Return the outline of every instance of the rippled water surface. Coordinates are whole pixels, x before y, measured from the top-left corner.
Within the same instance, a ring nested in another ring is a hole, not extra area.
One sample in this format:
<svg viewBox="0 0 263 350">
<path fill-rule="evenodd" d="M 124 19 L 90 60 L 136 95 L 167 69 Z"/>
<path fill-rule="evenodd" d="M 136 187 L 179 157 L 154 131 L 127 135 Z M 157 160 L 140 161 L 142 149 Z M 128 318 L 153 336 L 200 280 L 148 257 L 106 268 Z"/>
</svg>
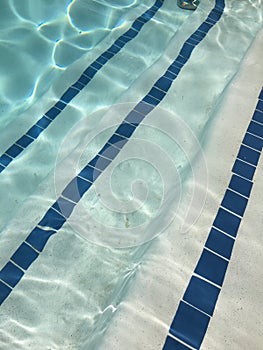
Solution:
<svg viewBox="0 0 263 350">
<path fill-rule="evenodd" d="M 121 154 L 119 160 L 98 184 L 84 196 L 71 219 L 49 241 L 46 247 L 1 307 L 0 324 L 0 350 L 36 349 L 51 350 L 84 349 L 97 350 L 108 324 L 118 308 L 147 254 L 151 239 L 159 234 L 175 217 L 173 211 L 184 194 L 184 180 L 194 176 L 194 158 L 201 153 L 202 143 L 207 136 L 206 130 L 215 113 L 215 107 L 224 89 L 238 69 L 238 65 L 262 24 L 262 7 L 260 1 L 227 1 L 226 14 L 204 41 L 195 51 L 160 106 L 152 114 L 148 124 L 138 128 L 135 135 L 136 141 L 130 142 Z M 2 267 L 60 194 L 64 187 L 100 148 L 136 102 L 143 97 L 176 57 L 182 44 L 204 20 L 214 3 L 204 0 L 195 14 L 179 9 L 174 0 L 167 0 L 151 21 L 145 25 L 140 34 L 111 59 L 41 136 L 1 174 L 0 183 L 2 189 L 0 224 L 1 234 L 0 263 Z M 0 129 L 2 133 L 0 147 L 3 152 L 44 114 L 87 66 L 112 44 L 115 39 L 128 29 L 133 21 L 152 5 L 154 1 L 108 0 L 95 1 L 87 0 L 64 1 L 60 0 L 0 0 Z M 146 229 L 131 231 L 127 241 L 123 240 L 126 230 L 139 227 L 146 222 Z"/>
</svg>

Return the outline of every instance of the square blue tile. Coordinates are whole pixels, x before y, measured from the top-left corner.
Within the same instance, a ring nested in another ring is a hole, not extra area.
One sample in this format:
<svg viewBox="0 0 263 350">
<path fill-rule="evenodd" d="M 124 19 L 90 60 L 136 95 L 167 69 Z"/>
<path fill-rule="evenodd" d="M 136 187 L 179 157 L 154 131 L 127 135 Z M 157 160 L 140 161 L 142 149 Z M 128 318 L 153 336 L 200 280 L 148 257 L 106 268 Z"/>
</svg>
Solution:
<svg viewBox="0 0 263 350">
<path fill-rule="evenodd" d="M 9 156 L 13 158 L 14 158 L 20 154 L 23 150 L 23 148 L 15 144 L 11 146 L 5 153 Z"/>
<path fill-rule="evenodd" d="M 114 134 L 113 135 L 108 141 L 108 143 L 115 145 L 113 146 L 121 150 L 127 142 L 129 140 L 125 138 L 122 138 L 121 136 Z"/>
<path fill-rule="evenodd" d="M 68 104 L 64 102 L 60 100 L 53 106 L 61 110 L 63 110 L 67 105 Z"/>
<path fill-rule="evenodd" d="M 132 28 L 133 28 L 138 31 L 140 31 L 140 30 L 144 24 L 144 23 L 141 22 L 137 20 L 133 23 Z"/>
<path fill-rule="evenodd" d="M 123 122 L 117 129 L 115 132 L 115 133 L 125 137 L 128 138 L 132 135 L 136 128 L 136 127 L 130 124 L 125 123 Z"/>
<path fill-rule="evenodd" d="M 177 67 L 173 64 L 174 65 L 170 65 L 168 68 L 169 72 L 172 72 L 174 74 L 174 78 L 173 79 L 179 74 L 182 67 Z"/>
<path fill-rule="evenodd" d="M 155 98 L 160 101 L 165 97 L 166 93 L 154 87 L 148 92 L 149 95 L 154 97 Z"/>
<path fill-rule="evenodd" d="M 0 164 L 0 173 L 6 168 Z"/>
<path fill-rule="evenodd" d="M 164 350 L 188 350 L 191 349 L 178 341 L 169 336 L 167 336 L 163 349 Z"/>
<path fill-rule="evenodd" d="M 130 29 L 122 35 L 125 35 L 123 36 L 130 38 L 134 38 L 138 33 L 138 31 L 131 28 L 132 29 Z"/>
<path fill-rule="evenodd" d="M 34 139 L 26 135 L 22 136 L 19 140 L 16 141 L 16 145 L 17 144 L 23 147 L 24 148 L 25 148 L 31 143 L 35 140 Z"/>
<path fill-rule="evenodd" d="M 91 62 L 93 63 L 89 66 L 96 69 L 97 71 L 101 69 L 103 65 L 104 64 L 102 64 L 96 60 L 97 61 Z M 109 50 L 110 52 L 113 46 L 111 46 Z"/>
<path fill-rule="evenodd" d="M 29 129 L 26 134 L 34 138 L 37 138 L 43 131 L 43 129 L 36 125 L 35 125 Z"/>
<path fill-rule="evenodd" d="M 120 150 L 108 143 L 107 142 L 99 152 L 98 154 L 103 156 L 104 157 L 108 158 L 112 160 L 117 156 Z M 116 132 L 117 134 L 117 131 Z"/>
<path fill-rule="evenodd" d="M 48 118 L 46 118 L 45 116 L 41 118 L 36 124 L 38 126 L 39 126 L 44 129 L 48 127 L 48 126 L 52 121 Z"/>
<path fill-rule="evenodd" d="M 243 216 L 247 205 L 248 199 L 232 191 L 227 189 L 221 204 L 221 206 L 233 212 L 238 215 Z"/>
<path fill-rule="evenodd" d="M 238 234 L 237 233 L 241 220 L 240 218 L 233 214 L 222 208 L 219 208 L 218 212 L 214 221 L 213 226 L 226 233 L 234 237 Z"/>
<path fill-rule="evenodd" d="M 94 157 L 88 164 L 102 171 L 111 163 L 111 161 L 110 159 L 106 159 L 98 155 Z"/>
<path fill-rule="evenodd" d="M 5 285 L 5 284 L 0 281 L 0 306 L 4 301 L 7 297 L 8 297 L 12 290 L 11 288 Z"/>
<path fill-rule="evenodd" d="M 91 79 L 94 77 L 97 72 L 98 71 L 94 68 L 90 66 L 82 73 Z"/>
<path fill-rule="evenodd" d="M 230 181 L 229 188 L 230 188 L 239 193 L 247 197 L 249 197 L 251 192 L 253 183 L 252 182 L 237 175 L 233 174 Z"/>
<path fill-rule="evenodd" d="M 263 101 L 261 100 L 259 100 L 257 104 L 256 109 L 262 112 L 263 112 Z"/>
<path fill-rule="evenodd" d="M 263 123 L 263 112 L 262 112 L 255 110 L 255 111 L 252 117 L 252 120 L 254 120 L 260 123 Z"/>
<path fill-rule="evenodd" d="M 163 76 L 164 77 L 171 80 L 173 82 L 176 78 L 178 74 L 175 74 L 171 72 L 168 70 L 167 70 Z"/>
<path fill-rule="evenodd" d="M 145 117 L 145 116 L 139 113 L 134 110 L 133 110 L 125 117 L 125 121 L 136 126 L 138 126 L 142 121 Z"/>
<path fill-rule="evenodd" d="M 101 173 L 102 172 L 98 170 L 89 165 L 85 166 L 78 175 L 79 176 L 91 182 L 93 182 L 98 178 Z"/>
<path fill-rule="evenodd" d="M 160 102 L 160 101 L 156 99 L 149 95 L 146 95 L 143 99 L 142 101 L 149 104 L 153 106 L 157 106 Z"/>
<path fill-rule="evenodd" d="M 204 249 L 199 260 L 194 272 L 198 275 L 205 278 L 210 281 L 220 286 L 222 286 L 226 271 L 228 265 L 228 261 L 220 257 L 205 249 Z"/>
<path fill-rule="evenodd" d="M 60 99 L 66 103 L 69 103 L 79 92 L 80 91 L 74 88 L 70 87 L 61 97 Z"/>
<path fill-rule="evenodd" d="M 263 100 L 263 88 L 260 93 L 258 98 L 261 100 Z"/>
<path fill-rule="evenodd" d="M 84 85 L 78 81 L 76 82 L 71 86 L 74 87 L 76 90 L 77 88 L 80 92 L 84 87 Z"/>
<path fill-rule="evenodd" d="M 104 57 L 108 60 L 110 60 L 114 55 L 114 54 L 110 52 L 108 50 L 106 51 L 101 55 Z M 121 37 L 124 42 L 126 40 L 127 41 L 131 40 L 128 38 L 124 38 L 123 36 Z"/>
<path fill-rule="evenodd" d="M 102 56 L 100 56 L 95 60 L 98 62 L 103 65 L 107 62 L 107 59 Z"/>
<path fill-rule="evenodd" d="M 65 217 L 68 218 L 71 214 L 74 209 L 74 208 L 76 204 L 67 200 L 67 199 L 60 197 L 59 197 L 56 202 L 52 205 L 52 208 L 56 209 L 59 212 Z"/>
<path fill-rule="evenodd" d="M 228 259 L 230 259 L 234 243 L 234 239 L 217 230 L 213 227 L 210 232 L 207 240 L 205 244 L 205 246 L 214 252 Z"/>
<path fill-rule="evenodd" d="M 234 164 L 233 168 L 232 169 L 233 172 L 249 180 L 252 180 L 254 175 L 255 169 L 257 169 L 253 166 L 249 164 L 245 163 L 242 161 L 238 159 L 237 159 Z"/>
<path fill-rule="evenodd" d="M 12 255 L 11 260 L 20 267 L 24 269 L 25 270 L 35 261 L 39 254 L 32 248 L 25 243 L 23 242 L 18 248 L 14 254 Z"/>
<path fill-rule="evenodd" d="M 190 281 L 188 286 L 183 297 L 183 300 L 194 306 L 200 310 L 212 316 L 214 311 L 217 300 L 220 290 L 219 288 L 197 277 L 193 276 Z"/>
<path fill-rule="evenodd" d="M 56 233 L 56 231 L 54 230 L 44 230 L 38 227 L 35 227 L 31 232 L 26 239 L 27 244 L 28 243 L 36 249 L 41 252 L 44 248 L 47 242 L 52 235 Z"/>
<path fill-rule="evenodd" d="M 245 146 L 246 145 L 241 145 L 240 149 L 238 153 L 237 158 L 238 158 L 246 162 L 256 166 L 258 164 L 259 156 L 260 158 L 260 153 L 257 151 Z"/>
<path fill-rule="evenodd" d="M 162 90 L 167 92 L 172 84 L 172 81 L 171 80 L 164 77 L 161 77 L 155 84 L 155 86 Z"/>
<path fill-rule="evenodd" d="M 250 133 L 260 137 L 263 138 L 263 125 L 255 122 L 253 121 L 251 121 L 248 128 L 248 132 L 250 132 Z"/>
<path fill-rule="evenodd" d="M 194 49 L 194 46 L 186 42 L 185 42 L 182 48 L 179 53 L 181 55 L 186 58 L 189 58 L 191 54 Z"/>
<path fill-rule="evenodd" d="M 46 213 L 39 223 L 39 226 L 46 227 L 57 230 L 61 228 L 65 222 L 66 220 L 66 218 L 65 218 L 57 212 L 51 208 L 46 212 Z"/>
<path fill-rule="evenodd" d="M 210 317 L 199 311 L 195 309 L 181 301 L 177 311 L 170 328 L 170 333 L 187 344 L 197 349 L 199 349 L 207 329 L 210 319 Z"/>
<path fill-rule="evenodd" d="M 9 261 L 2 269 L 0 272 L 0 278 L 10 286 L 13 287 L 18 283 L 24 274 L 24 272 L 16 266 L 13 263 Z"/>
<path fill-rule="evenodd" d="M 248 133 L 246 133 L 243 140 L 243 144 L 244 144 L 253 148 L 261 152 L 262 151 L 263 143 L 263 139 Z"/>
<path fill-rule="evenodd" d="M 72 201 L 77 203 L 92 185 L 92 183 L 85 180 L 81 178 L 77 177 L 75 177 L 66 187 L 62 193 L 63 196 L 71 200 Z"/>
<path fill-rule="evenodd" d="M 0 158 L 0 164 L 6 167 L 6 165 L 7 167 L 10 162 L 11 164 L 12 158 L 6 154 L 3 154 Z"/>
<path fill-rule="evenodd" d="M 199 30 L 206 33 L 214 26 L 211 24 L 209 24 L 204 22 L 198 27 L 198 31 Z"/>
<path fill-rule="evenodd" d="M 154 108 L 153 106 L 148 104 L 148 103 L 143 102 L 139 102 L 134 108 L 134 110 L 140 113 L 145 116 L 151 112 Z"/>
<path fill-rule="evenodd" d="M 87 85 L 91 80 L 91 78 L 83 74 L 82 74 L 78 80 L 78 82 L 79 82 L 84 85 Z"/>
<path fill-rule="evenodd" d="M 61 113 L 61 110 L 54 107 L 51 108 L 44 114 L 51 119 L 55 119 L 57 116 L 58 115 Z"/>
</svg>

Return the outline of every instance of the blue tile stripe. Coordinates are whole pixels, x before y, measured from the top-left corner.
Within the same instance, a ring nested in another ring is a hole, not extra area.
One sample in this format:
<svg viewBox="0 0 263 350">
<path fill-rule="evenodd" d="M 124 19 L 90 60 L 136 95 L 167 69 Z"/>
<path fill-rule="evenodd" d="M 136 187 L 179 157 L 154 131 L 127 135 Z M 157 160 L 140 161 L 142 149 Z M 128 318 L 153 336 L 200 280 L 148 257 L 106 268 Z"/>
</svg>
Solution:
<svg viewBox="0 0 263 350">
<path fill-rule="evenodd" d="M 196 267 L 174 317 L 165 343 L 163 349 L 167 350 L 172 349 L 189 349 L 184 345 L 186 344 L 195 349 L 199 349 L 206 333 L 209 322 L 213 314 L 220 291 L 222 287 L 234 244 L 243 215 L 244 215 L 253 184 L 253 176 L 262 151 L 263 141 L 263 134 L 258 138 L 263 126 L 263 117 L 260 121 L 259 118 L 251 134 L 250 123 L 244 137 L 237 156 L 232 172 L 233 173 L 228 188 L 227 188 L 204 247 Z M 263 104 L 258 103 L 252 118 L 253 121 L 256 115 L 258 119 L 257 111 L 263 115 Z M 260 103 L 263 96 L 263 87 L 258 100 Z"/>
<path fill-rule="evenodd" d="M 125 45 L 136 37 L 144 25 L 151 20 L 164 3 L 164 0 L 156 0 L 153 6 L 152 6 L 134 21 L 130 29 L 123 34 L 104 52 L 93 62 L 88 67 L 82 74 L 77 81 L 68 88 L 54 105 L 21 137 L 0 156 L 0 173 L 33 142 L 37 139 L 42 132 L 48 127 L 67 106 L 75 96 L 77 96 L 84 87 L 87 86 L 100 69 L 125 46 Z"/>
<path fill-rule="evenodd" d="M 167 69 L 165 73 L 158 79 L 150 90 L 146 95 L 128 114 L 103 147 L 98 153 L 79 173 L 65 188 L 60 196 L 55 203 L 51 206 L 38 224 L 27 237 L 0 272 L 3 276 L 2 281 L 11 288 L 7 275 L 4 271 L 8 271 L 7 264 L 13 263 L 24 271 L 35 261 L 47 243 L 50 237 L 56 233 L 64 224 L 78 202 L 89 189 L 100 175 L 115 158 L 127 142 L 143 119 L 159 104 L 166 95 L 172 84 L 179 74 L 181 70 L 189 59 L 192 52 L 195 48 L 205 37 L 208 32 L 217 22 L 220 18 L 223 12 L 223 0 L 217 0 L 215 7 L 212 9 L 207 18 L 183 45 L 177 57 Z M 4 292 L 0 298 L 0 306 L 10 293 Z M 13 276 L 12 283 L 17 284 L 21 278 L 17 274 Z M 187 41 L 193 37 L 195 38 L 195 45 L 189 45 Z M 0 286 L 0 296 L 1 294 L 1 285 Z"/>
</svg>

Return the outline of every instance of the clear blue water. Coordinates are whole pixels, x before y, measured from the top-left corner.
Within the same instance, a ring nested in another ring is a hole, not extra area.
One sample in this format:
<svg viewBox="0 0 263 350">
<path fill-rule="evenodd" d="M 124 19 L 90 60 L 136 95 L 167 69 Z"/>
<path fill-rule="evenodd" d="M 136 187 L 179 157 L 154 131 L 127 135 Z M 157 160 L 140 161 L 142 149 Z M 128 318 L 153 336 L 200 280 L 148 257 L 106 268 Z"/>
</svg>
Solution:
<svg viewBox="0 0 263 350">
<path fill-rule="evenodd" d="M 129 144 L 120 159 L 97 185 L 84 197 L 70 221 L 51 239 L 39 258 L 30 268 L 1 308 L 0 325 L 0 349 L 15 349 L 97 349 L 102 335 L 124 296 L 140 265 L 146 258 L 150 240 L 171 222 L 171 213 L 184 193 L 183 184 L 186 178 L 194 175 L 189 165 L 201 151 L 200 143 L 205 141 L 209 124 L 214 115 L 215 106 L 226 86 L 237 70 L 239 63 L 262 24 L 261 2 L 229 1 L 224 19 L 209 35 L 210 39 L 200 45 L 161 105 L 152 115 L 149 124 L 136 130 L 136 142 Z M 151 21 L 145 25 L 138 36 L 105 65 L 101 71 L 61 114 L 59 118 L 15 161 L 1 174 L 0 223 L 1 234 L 0 263 L 2 267 L 76 173 L 94 155 L 112 133 L 114 123 L 118 123 L 137 101 L 143 97 L 176 56 L 181 45 L 206 17 L 213 3 L 205 0 L 194 14 L 178 9 L 174 1 L 167 0 Z M 0 109 L 1 154 L 46 112 L 88 65 L 131 25 L 132 21 L 152 5 L 153 1 L 70 1 L 1 1 L 0 20 L 0 60 L 1 78 Z M 131 228 L 145 236 L 134 238 L 132 229 L 127 242 L 119 235 Z M 141 231 L 137 229 L 144 222 L 147 226 Z M 177 178 L 178 187 L 174 188 L 174 178 Z"/>
</svg>

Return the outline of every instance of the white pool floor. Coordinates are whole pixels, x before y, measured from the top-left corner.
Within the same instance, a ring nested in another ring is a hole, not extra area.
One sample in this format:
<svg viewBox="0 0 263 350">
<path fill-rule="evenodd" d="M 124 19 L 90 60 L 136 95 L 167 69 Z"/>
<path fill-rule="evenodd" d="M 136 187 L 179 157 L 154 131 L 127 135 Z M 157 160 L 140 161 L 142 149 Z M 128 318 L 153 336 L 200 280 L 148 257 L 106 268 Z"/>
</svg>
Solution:
<svg viewBox="0 0 263 350">
<path fill-rule="evenodd" d="M 248 16 L 244 15 L 244 2 L 227 2 L 226 16 L 219 27 L 215 26 L 206 39 L 199 44 L 163 101 L 136 131 L 135 142 L 130 140 L 118 156 L 120 166 L 110 165 L 108 175 L 101 177 L 75 208 L 72 217 L 50 239 L 42 252 L 29 242 L 29 247 L 40 256 L 25 272 L 24 276 L 1 306 L 0 349 L 81 349 L 85 350 L 114 349 L 163 349 L 172 322 L 199 258 L 230 179 L 231 171 L 244 135 L 253 114 L 262 85 L 263 67 L 261 62 L 263 42 L 262 30 L 253 38 L 259 25 L 251 23 L 254 13 L 254 5 L 249 6 Z M 156 16 L 156 21 L 150 21 L 140 33 L 140 40 L 133 40 L 121 51 L 61 113 L 60 117 L 22 154 L 1 173 L 1 244 L 0 263 L 2 268 L 19 246 L 27 237 L 73 177 L 100 149 L 126 114 L 145 96 L 175 58 L 186 40 L 206 18 L 214 2 L 204 1 L 201 8 L 183 23 L 183 16 L 174 24 L 169 11 L 173 5 L 173 1 L 164 1 L 164 7 Z M 238 234 L 223 286 L 201 347 L 207 349 L 262 349 L 261 257 L 262 197 L 262 158 L 255 171 L 253 188 Z M 3 152 L 22 135 L 50 108 L 63 92 L 64 82 L 71 84 L 92 61 L 82 59 L 66 70 L 59 83 L 55 83 L 40 101 L 23 114 L 4 126 L 0 147 Z M 107 38 L 94 51 L 94 59 L 106 49 L 113 38 Z M 239 24 L 233 17 L 235 10 L 242 20 Z M 47 232 L 51 227 L 42 223 L 39 227 Z M 148 52 L 143 44 L 151 37 L 148 44 L 152 51 Z M 191 344 L 179 337 L 179 341 L 192 349 Z M 157 211 L 160 220 L 149 221 Z M 16 268 L 25 262 L 14 259 Z M 129 215 L 137 206 L 141 208 L 133 215 Z M 260 12 L 255 19 L 263 21 Z M 128 71 L 123 68 L 129 65 L 133 68 Z M 253 3 L 260 8 L 261 1 Z M 184 223 L 187 211 L 190 217 Z M 139 227 L 145 221 L 150 225 Z M 112 91 L 112 81 L 117 83 Z M 9 287 L 2 273 L 5 286 Z M 197 194 L 191 204 L 193 193 Z M 143 60 L 146 54 L 150 61 Z"/>
</svg>

